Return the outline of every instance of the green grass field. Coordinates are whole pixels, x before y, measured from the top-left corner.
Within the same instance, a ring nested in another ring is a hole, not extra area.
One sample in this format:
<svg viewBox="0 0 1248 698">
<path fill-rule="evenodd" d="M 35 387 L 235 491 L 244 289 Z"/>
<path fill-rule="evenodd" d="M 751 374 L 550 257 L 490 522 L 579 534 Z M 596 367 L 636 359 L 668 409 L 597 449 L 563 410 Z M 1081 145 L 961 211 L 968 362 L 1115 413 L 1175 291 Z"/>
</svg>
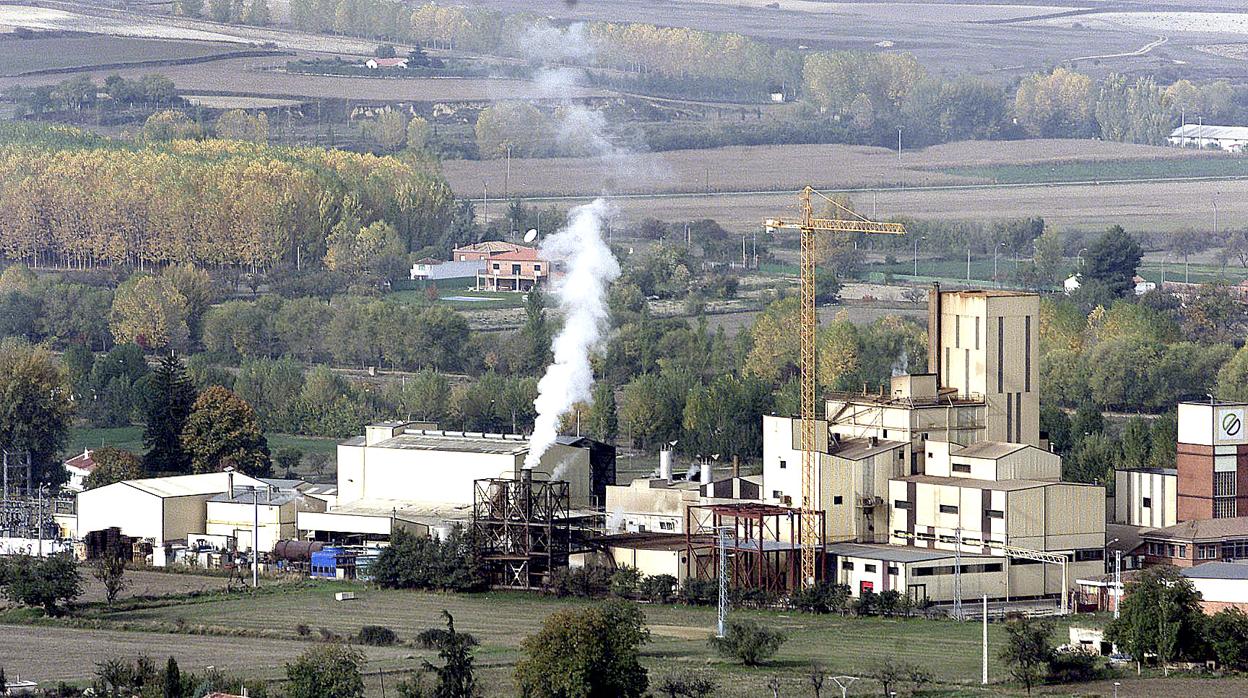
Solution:
<svg viewBox="0 0 1248 698">
<path fill-rule="evenodd" d="M 510 679 L 522 639 L 536 631 L 544 617 L 563 608 L 583 606 L 586 602 L 504 591 L 470 595 L 375 590 L 333 582 L 258 595 L 240 595 L 110 612 L 98 606 L 90 614 L 107 625 L 126 624 L 132 630 L 171 628 L 177 623 L 276 631 L 296 640 L 295 626 L 306 623 L 316 635 L 320 627 L 341 635 L 356 633 L 363 624 L 379 624 L 393 628 L 404 641 L 426 628 L 438 626 L 443 608 L 454 615 L 457 628 L 475 634 L 482 643 L 477 653 L 489 697 L 515 695 Z M 715 609 L 679 606 L 643 605 L 653 641 L 644 648 L 644 661 L 655 678 L 669 673 L 712 672 L 722 686 L 717 696 L 746 698 L 763 695 L 768 677 L 779 676 L 791 695 L 805 695 L 798 689 L 811 662 L 819 662 L 832 673 L 861 675 L 884 655 L 903 656 L 927 669 L 942 684 L 973 686 L 980 676 L 980 624 L 914 619 L 850 618 L 767 611 L 733 611 L 732 617 L 753 619 L 784 632 L 789 637 L 770 665 L 751 670 L 721 659 L 706 643 L 715 625 Z M 413 649 L 410 658 L 370 662 L 369 672 L 412 669 L 431 653 Z M 346 604 L 335 601 L 332 592 L 348 588 L 359 592 L 359 599 Z M 998 678 L 1006 674 L 993 653 L 989 671 Z M 1000 644 L 1004 631 L 990 625 L 990 644 Z M 860 695 L 871 689 L 860 684 Z"/>
<path fill-rule="evenodd" d="M 1204 158 L 1112 160 L 1056 163 L 1047 166 L 1042 164 L 970 166 L 943 168 L 938 171 L 948 174 L 970 177 L 998 184 L 1029 184 L 1049 182 L 1095 181 L 1174 178 L 1185 177 L 1248 177 L 1248 159 L 1237 157 L 1212 157 Z"/>
<path fill-rule="evenodd" d="M 87 448 L 96 448 L 102 446 L 113 446 L 140 454 L 144 449 L 142 438 L 143 427 L 133 425 L 124 427 L 110 428 L 76 427 L 71 429 L 65 451 L 69 455 L 78 453 Z M 295 447 L 307 453 L 323 453 L 331 455 L 336 453 L 337 439 L 275 433 L 268 433 L 266 437 L 271 452 L 282 447 Z"/>
</svg>

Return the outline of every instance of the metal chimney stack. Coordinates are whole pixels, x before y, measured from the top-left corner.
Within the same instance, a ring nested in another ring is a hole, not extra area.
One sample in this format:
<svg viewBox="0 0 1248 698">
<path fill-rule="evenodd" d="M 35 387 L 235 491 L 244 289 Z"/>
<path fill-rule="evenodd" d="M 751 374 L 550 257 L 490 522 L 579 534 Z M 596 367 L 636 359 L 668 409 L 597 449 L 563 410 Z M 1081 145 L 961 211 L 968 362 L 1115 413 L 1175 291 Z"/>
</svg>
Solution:
<svg viewBox="0 0 1248 698">
<path fill-rule="evenodd" d="M 660 451 L 659 458 L 659 478 L 668 482 L 672 482 L 672 450 L 665 448 Z"/>
</svg>

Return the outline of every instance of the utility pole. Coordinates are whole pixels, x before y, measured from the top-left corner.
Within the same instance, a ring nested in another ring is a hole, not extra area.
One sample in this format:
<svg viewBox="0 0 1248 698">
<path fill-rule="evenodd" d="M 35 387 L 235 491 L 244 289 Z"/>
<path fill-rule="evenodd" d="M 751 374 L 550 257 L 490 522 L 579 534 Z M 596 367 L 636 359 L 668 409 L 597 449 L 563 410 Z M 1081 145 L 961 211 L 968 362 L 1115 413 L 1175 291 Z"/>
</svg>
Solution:
<svg viewBox="0 0 1248 698">
<path fill-rule="evenodd" d="M 717 619 L 717 637 L 724 638 L 728 607 L 728 579 L 727 550 L 728 532 L 727 527 L 720 527 L 718 532 L 719 576 L 719 587 Z"/>
<path fill-rule="evenodd" d="M 38 557 L 43 558 L 43 497 L 45 485 L 41 485 L 38 490 L 38 516 L 36 521 L 36 525 L 38 533 Z"/>
<path fill-rule="evenodd" d="M 512 150 L 512 146 L 508 143 L 506 150 L 505 184 L 504 185 L 504 199 L 505 201 L 509 199 L 509 188 L 510 166 Z"/>
<path fill-rule="evenodd" d="M 982 609 L 983 613 L 982 626 L 982 676 L 981 681 L 982 685 L 987 685 L 989 681 L 988 666 L 988 607 L 987 596 L 985 592 L 982 598 Z"/>
<path fill-rule="evenodd" d="M 842 698 L 846 698 L 849 686 L 855 681 L 858 680 L 858 677 L 848 676 L 834 676 L 832 679 L 842 691 Z"/>
<path fill-rule="evenodd" d="M 1121 549 L 1115 549 L 1114 588 L 1114 619 L 1120 618 L 1120 606 L 1122 599 L 1122 553 Z"/>
<path fill-rule="evenodd" d="M 954 583 L 954 602 L 953 615 L 956 620 L 963 621 L 961 570 L 961 564 L 962 558 L 961 554 L 962 536 L 962 532 L 960 526 L 955 529 L 955 560 Z"/>
<path fill-rule="evenodd" d="M 967 253 L 966 280 L 969 282 L 971 279 L 971 251 L 968 246 Z"/>
<path fill-rule="evenodd" d="M 252 558 L 252 575 L 253 589 L 258 589 L 258 557 L 259 553 L 258 544 L 258 530 L 259 526 L 258 507 L 258 488 L 252 485 L 253 503 L 253 535 Z"/>
</svg>

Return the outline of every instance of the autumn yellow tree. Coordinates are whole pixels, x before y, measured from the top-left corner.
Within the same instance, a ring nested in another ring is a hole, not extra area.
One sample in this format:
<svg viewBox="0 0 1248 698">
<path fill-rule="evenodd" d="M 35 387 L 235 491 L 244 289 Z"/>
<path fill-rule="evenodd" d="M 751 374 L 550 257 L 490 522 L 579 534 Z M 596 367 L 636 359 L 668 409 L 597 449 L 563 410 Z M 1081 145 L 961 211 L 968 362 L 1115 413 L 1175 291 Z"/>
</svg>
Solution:
<svg viewBox="0 0 1248 698">
<path fill-rule="evenodd" d="M 151 115 L 144 123 L 142 134 L 145 141 L 150 142 L 157 142 L 184 139 L 198 138 L 203 136 L 202 129 L 183 112 L 176 110 L 162 110 Z"/>
<path fill-rule="evenodd" d="M 745 362 L 745 372 L 776 385 L 796 373 L 800 358 L 799 336 L 797 329 L 800 299 L 795 296 L 771 303 L 757 319 L 750 330 L 752 345 Z"/>
<path fill-rule="evenodd" d="M 503 102 L 485 109 L 479 114 L 475 129 L 478 149 L 482 158 L 498 158 L 506 156 L 510 146 L 512 156 L 519 157 L 542 156 L 550 151 L 553 138 L 553 127 L 549 119 L 534 106 L 520 102 Z"/>
<path fill-rule="evenodd" d="M 241 109 L 233 109 L 225 112 L 217 119 L 214 130 L 218 138 L 237 140 L 253 141 L 259 143 L 267 142 L 269 133 L 268 117 L 263 113 L 252 115 Z"/>
<path fill-rule="evenodd" d="M 133 343 L 146 349 L 157 349 L 183 346 L 188 337 L 187 317 L 188 313 L 187 300 L 177 289 L 171 281 L 165 277 L 136 274 L 118 287 L 114 297 L 109 325 L 115 341 L 119 343 Z"/>
</svg>

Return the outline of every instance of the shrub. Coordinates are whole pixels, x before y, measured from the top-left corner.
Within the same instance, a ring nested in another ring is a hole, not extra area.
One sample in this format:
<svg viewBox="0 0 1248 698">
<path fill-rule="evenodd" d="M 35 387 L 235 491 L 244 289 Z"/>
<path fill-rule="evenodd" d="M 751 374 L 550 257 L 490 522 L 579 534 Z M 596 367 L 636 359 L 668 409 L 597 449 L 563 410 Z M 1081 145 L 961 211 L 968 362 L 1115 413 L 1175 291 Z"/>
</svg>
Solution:
<svg viewBox="0 0 1248 698">
<path fill-rule="evenodd" d="M 1100 672 L 1097 659 L 1094 655 L 1078 650 L 1054 652 L 1048 663 L 1049 669 L 1048 680 L 1053 683 L 1082 683 L 1093 680 L 1099 677 Z"/>
<path fill-rule="evenodd" d="M 747 666 L 756 666 L 764 662 L 773 655 L 786 640 L 786 636 L 781 632 L 768 629 L 751 620 L 730 622 L 723 638 L 715 637 L 710 638 L 709 644 L 723 655 L 737 659 Z"/>
<path fill-rule="evenodd" d="M 678 581 L 675 576 L 664 574 L 643 577 L 640 587 L 640 594 L 643 599 L 656 603 L 669 603 L 676 597 Z"/>
<path fill-rule="evenodd" d="M 387 627 L 378 625 L 367 625 L 362 627 L 357 636 L 357 641 L 363 644 L 373 646 L 390 646 L 395 644 L 397 640 L 397 636 L 393 630 Z"/>
<path fill-rule="evenodd" d="M 681 601 L 689 605 L 712 605 L 718 602 L 718 583 L 713 580 L 706 580 L 686 579 L 680 590 Z"/>
<path fill-rule="evenodd" d="M 305 623 L 300 623 L 295 626 L 296 633 L 300 637 L 307 637 L 311 634 L 311 630 L 310 626 Z"/>
<path fill-rule="evenodd" d="M 828 613 L 845 613 L 851 594 L 849 585 L 840 584 L 824 581 L 796 592 L 792 598 L 793 605 L 799 609 L 808 612 L 821 614 Z"/>
<path fill-rule="evenodd" d="M 609 583 L 611 594 L 621 598 L 632 599 L 638 596 L 643 575 L 635 568 L 624 565 L 618 568 L 611 574 Z"/>
<path fill-rule="evenodd" d="M 604 596 L 611 587 L 611 572 L 606 568 L 594 565 L 577 568 L 562 568 L 552 572 L 548 584 L 548 590 L 560 597 L 574 596 L 584 598 L 595 598 Z"/>
</svg>

